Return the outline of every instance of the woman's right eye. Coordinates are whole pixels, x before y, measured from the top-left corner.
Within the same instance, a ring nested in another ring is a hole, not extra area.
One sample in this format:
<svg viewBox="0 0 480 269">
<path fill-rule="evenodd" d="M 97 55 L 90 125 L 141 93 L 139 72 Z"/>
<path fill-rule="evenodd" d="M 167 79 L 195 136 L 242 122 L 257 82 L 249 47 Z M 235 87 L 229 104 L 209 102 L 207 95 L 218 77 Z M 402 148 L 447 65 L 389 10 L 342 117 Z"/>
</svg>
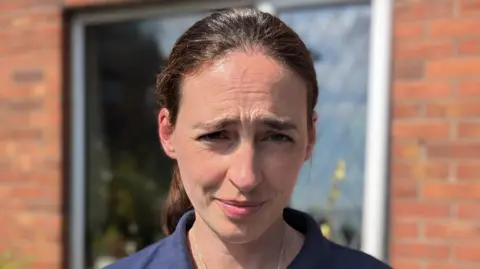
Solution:
<svg viewBox="0 0 480 269">
<path fill-rule="evenodd" d="M 219 131 L 217 132 L 210 133 L 203 135 L 201 135 L 198 139 L 198 140 L 211 141 L 225 140 L 228 139 L 227 133 L 224 131 Z"/>
</svg>

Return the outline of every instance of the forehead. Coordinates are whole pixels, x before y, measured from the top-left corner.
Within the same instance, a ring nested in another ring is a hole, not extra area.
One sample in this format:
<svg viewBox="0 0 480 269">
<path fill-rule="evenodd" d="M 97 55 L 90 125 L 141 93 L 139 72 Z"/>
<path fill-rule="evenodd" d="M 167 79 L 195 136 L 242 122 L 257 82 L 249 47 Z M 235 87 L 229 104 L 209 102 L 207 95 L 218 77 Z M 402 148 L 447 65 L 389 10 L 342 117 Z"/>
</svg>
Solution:
<svg viewBox="0 0 480 269">
<path fill-rule="evenodd" d="M 231 111 L 250 113 L 268 110 L 268 112 L 276 114 L 291 114 L 295 110 L 305 111 L 307 91 L 306 86 L 302 79 L 285 66 L 272 58 L 261 53 L 234 52 L 221 59 L 204 67 L 193 75 L 187 76 L 184 80 L 182 86 L 182 109 L 192 110 L 198 106 L 213 113 L 224 113 Z"/>
</svg>

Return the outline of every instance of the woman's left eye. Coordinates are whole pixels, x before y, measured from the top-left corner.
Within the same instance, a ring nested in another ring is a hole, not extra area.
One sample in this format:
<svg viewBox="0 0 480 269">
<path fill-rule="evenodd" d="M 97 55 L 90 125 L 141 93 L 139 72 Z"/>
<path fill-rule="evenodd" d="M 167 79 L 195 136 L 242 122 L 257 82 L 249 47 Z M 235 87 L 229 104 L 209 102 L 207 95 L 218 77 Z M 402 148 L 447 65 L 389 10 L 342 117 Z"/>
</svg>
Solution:
<svg viewBox="0 0 480 269">
<path fill-rule="evenodd" d="M 271 134 L 266 138 L 269 140 L 271 140 L 275 142 L 293 142 L 293 139 L 290 137 L 286 135 L 279 133 L 273 133 L 275 134 Z"/>
</svg>

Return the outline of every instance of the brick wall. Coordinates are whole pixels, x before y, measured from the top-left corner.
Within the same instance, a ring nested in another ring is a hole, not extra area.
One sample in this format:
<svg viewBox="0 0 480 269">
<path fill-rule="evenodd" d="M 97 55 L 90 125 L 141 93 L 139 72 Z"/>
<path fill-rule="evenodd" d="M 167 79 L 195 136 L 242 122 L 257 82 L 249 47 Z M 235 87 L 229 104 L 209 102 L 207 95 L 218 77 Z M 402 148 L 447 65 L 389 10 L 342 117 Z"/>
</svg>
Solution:
<svg viewBox="0 0 480 269">
<path fill-rule="evenodd" d="M 480 42 L 480 0 L 397 0 L 395 6 L 393 104 L 391 176 L 391 256 L 395 269 L 469 269 L 480 268 Z"/>
<path fill-rule="evenodd" d="M 475 201 L 480 199 L 480 0 L 397 0 L 395 10 L 393 102 L 391 183 L 391 257 L 395 269 L 471 269 L 480 267 L 480 203 Z M 23 257 L 35 259 L 30 268 L 63 268 L 64 250 L 62 228 L 64 224 L 63 201 L 64 188 L 62 170 L 64 164 L 62 126 L 63 79 L 62 50 L 63 12 L 65 8 L 97 4 L 128 2 L 120 0 L 0 0 L 0 251 L 10 247 Z"/>
<path fill-rule="evenodd" d="M 33 260 L 27 268 L 42 269 L 66 268 L 65 263 L 66 249 L 64 244 L 65 218 L 65 188 L 63 171 L 65 163 L 64 148 L 65 138 L 62 133 L 64 128 L 64 87 L 63 53 L 65 49 L 63 41 L 64 20 L 63 16 L 65 9 L 84 6 L 126 2 L 125 0 L 0 0 L 0 252 L 13 252 L 18 260 Z"/>
<path fill-rule="evenodd" d="M 19 259 L 35 259 L 31 268 L 60 268 L 62 245 L 62 182 L 61 170 L 62 162 L 61 107 L 62 103 L 61 74 L 61 32 L 62 28 L 61 11 L 53 1 L 37 1 L 15 0 L 1 0 L 0 5 L 0 251 L 14 251 Z"/>
</svg>

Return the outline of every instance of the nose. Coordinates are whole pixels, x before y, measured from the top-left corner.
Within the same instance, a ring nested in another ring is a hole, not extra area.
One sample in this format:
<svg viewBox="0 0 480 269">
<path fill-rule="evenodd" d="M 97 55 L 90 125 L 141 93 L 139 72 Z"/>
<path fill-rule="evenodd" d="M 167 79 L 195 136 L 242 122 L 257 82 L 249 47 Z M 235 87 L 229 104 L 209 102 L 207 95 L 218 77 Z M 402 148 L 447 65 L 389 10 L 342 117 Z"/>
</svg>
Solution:
<svg viewBox="0 0 480 269">
<path fill-rule="evenodd" d="M 237 189 L 243 193 L 248 193 L 255 189 L 263 180 L 259 162 L 256 159 L 256 152 L 254 144 L 245 142 L 240 144 L 235 151 L 231 153 L 230 166 L 228 174 L 228 178 Z"/>
</svg>

